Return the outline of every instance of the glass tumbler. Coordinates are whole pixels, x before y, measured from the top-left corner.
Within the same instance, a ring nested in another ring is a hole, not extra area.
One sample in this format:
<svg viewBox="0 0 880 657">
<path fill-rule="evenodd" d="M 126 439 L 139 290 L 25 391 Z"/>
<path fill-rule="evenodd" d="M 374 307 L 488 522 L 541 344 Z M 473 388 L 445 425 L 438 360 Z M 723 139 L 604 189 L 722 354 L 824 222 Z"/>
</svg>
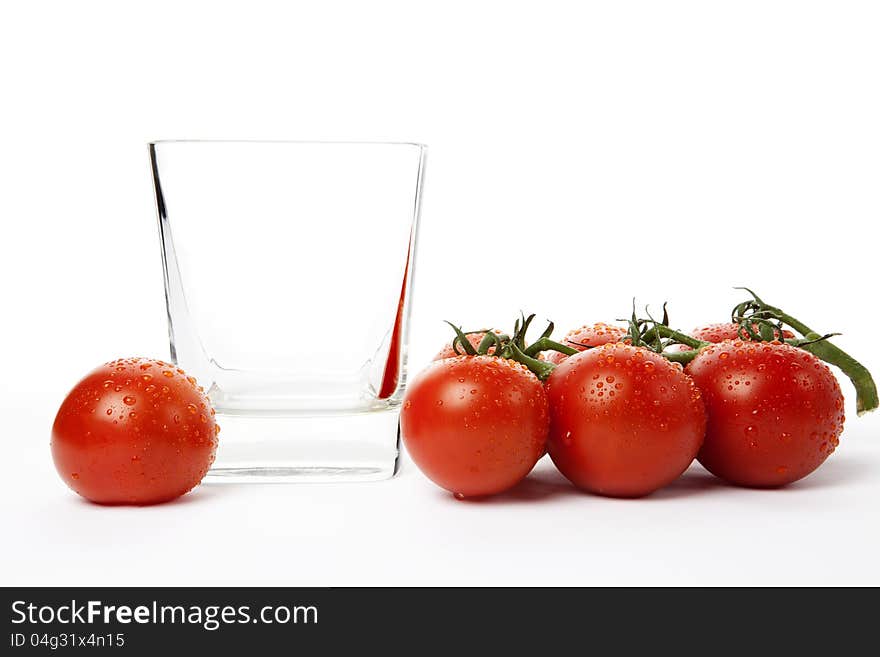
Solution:
<svg viewBox="0 0 880 657">
<path fill-rule="evenodd" d="M 406 350 L 417 231 L 426 147 L 412 143 L 161 141 L 149 144 L 159 223 L 172 360 L 198 380 L 213 402 L 221 428 L 217 459 L 208 477 L 231 480 L 328 481 L 377 480 L 395 474 L 399 451 L 398 414 L 406 379 Z"/>
</svg>

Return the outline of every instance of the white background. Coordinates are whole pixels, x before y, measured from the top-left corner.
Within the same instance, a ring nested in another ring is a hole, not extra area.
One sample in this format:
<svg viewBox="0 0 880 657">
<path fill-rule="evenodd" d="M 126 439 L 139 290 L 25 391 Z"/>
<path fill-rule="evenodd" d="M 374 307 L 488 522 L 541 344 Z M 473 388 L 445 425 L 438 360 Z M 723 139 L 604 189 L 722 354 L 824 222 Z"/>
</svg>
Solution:
<svg viewBox="0 0 880 657">
<path fill-rule="evenodd" d="M 821 331 L 842 331 L 839 343 L 880 372 L 874 287 L 880 167 L 880 9 L 872 2 L 415 2 L 149 2 L 6 2 L 0 16 L 0 291 L 0 466 L 0 584 L 880 584 L 880 438 L 877 417 L 856 418 L 851 397 L 842 445 L 818 473 L 786 490 L 761 492 L 722 487 L 697 466 L 668 490 L 641 501 L 610 500 L 574 493 L 545 460 L 521 488 L 494 501 L 461 504 L 430 484 L 410 463 L 390 482 L 340 486 L 203 486 L 177 503 L 153 508 L 100 508 L 81 501 L 55 476 L 48 449 L 50 423 L 64 394 L 91 367 L 121 355 L 168 355 L 157 231 L 145 143 L 160 138 L 415 140 L 430 145 L 414 303 L 411 368 L 418 370 L 448 337 L 441 320 L 508 326 L 520 308 L 556 320 L 560 327 L 621 317 L 632 302 L 671 303 L 673 323 L 684 329 L 724 318 L 738 297 L 730 287 L 747 283 Z"/>
</svg>

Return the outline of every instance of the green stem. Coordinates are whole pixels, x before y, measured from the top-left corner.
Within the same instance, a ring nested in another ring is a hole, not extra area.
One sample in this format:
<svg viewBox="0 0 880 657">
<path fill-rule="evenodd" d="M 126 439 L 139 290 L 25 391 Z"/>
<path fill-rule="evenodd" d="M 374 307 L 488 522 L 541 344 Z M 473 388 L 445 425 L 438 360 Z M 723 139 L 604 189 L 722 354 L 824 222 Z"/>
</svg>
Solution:
<svg viewBox="0 0 880 657">
<path fill-rule="evenodd" d="M 512 341 L 504 351 L 509 351 L 509 357 L 514 360 L 528 367 L 541 381 L 545 381 L 555 369 L 555 364 L 545 361 L 541 361 L 527 355 Z"/>
<path fill-rule="evenodd" d="M 525 355 L 532 357 L 537 356 L 540 352 L 550 350 L 559 352 L 569 356 L 579 353 L 576 349 L 551 340 L 547 337 L 541 337 L 526 349 L 522 350 Z"/>
<path fill-rule="evenodd" d="M 647 332 L 645 338 L 653 333 L 656 336 L 673 339 L 677 342 L 685 345 L 689 347 L 693 350 L 698 350 L 712 343 L 697 339 L 675 330 L 667 326 L 660 324 L 656 324 Z M 687 352 L 678 352 L 681 353 L 689 353 Z"/>
<path fill-rule="evenodd" d="M 655 324 L 651 329 L 646 332 L 644 339 L 655 338 L 670 338 L 681 344 L 691 348 L 687 351 L 666 351 L 661 354 L 668 360 L 685 365 L 693 360 L 702 348 L 709 345 L 710 343 L 692 337 L 675 330 L 663 324 Z"/>
<path fill-rule="evenodd" d="M 504 334 L 497 334 L 490 330 L 486 332 L 478 346 L 477 351 L 478 355 L 487 355 L 490 348 L 494 346 L 497 352 L 501 350 L 506 342 L 511 338 Z"/>
<path fill-rule="evenodd" d="M 779 319 L 802 334 L 807 341 L 819 340 L 815 342 L 795 345 L 824 361 L 839 368 L 851 381 L 856 391 L 856 409 L 859 416 L 878 408 L 879 401 L 877 388 L 872 376 L 866 367 L 841 349 L 827 340 L 820 340 L 821 335 L 813 331 L 801 322 L 779 310 Z"/>
<path fill-rule="evenodd" d="M 668 360 L 685 365 L 689 363 L 697 356 L 700 351 L 699 349 L 691 349 L 687 351 L 673 352 L 663 352 L 661 355 Z"/>
<path fill-rule="evenodd" d="M 863 365 L 802 322 L 778 308 L 768 304 L 747 288 L 740 288 L 750 293 L 754 300 L 738 307 L 750 306 L 754 316 L 771 317 L 787 325 L 802 334 L 808 344 L 797 344 L 798 341 L 787 341 L 812 354 L 824 361 L 839 368 L 851 381 L 856 391 L 856 406 L 858 415 L 875 410 L 880 404 L 876 385 L 869 371 Z"/>
<path fill-rule="evenodd" d="M 466 337 L 468 334 L 464 333 L 461 329 L 447 320 L 443 320 L 454 330 L 456 336 L 452 342 L 453 352 L 457 355 L 461 355 L 458 351 L 457 346 L 460 345 L 466 354 L 472 356 L 477 355 L 477 351 Z"/>
</svg>

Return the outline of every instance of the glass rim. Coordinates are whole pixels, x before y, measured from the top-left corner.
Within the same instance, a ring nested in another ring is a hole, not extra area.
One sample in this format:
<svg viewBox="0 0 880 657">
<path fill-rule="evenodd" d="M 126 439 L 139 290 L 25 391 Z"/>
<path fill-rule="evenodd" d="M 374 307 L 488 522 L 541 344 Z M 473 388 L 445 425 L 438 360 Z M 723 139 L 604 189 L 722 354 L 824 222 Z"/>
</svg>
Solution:
<svg viewBox="0 0 880 657">
<path fill-rule="evenodd" d="M 274 144 L 307 145 L 349 145 L 353 146 L 360 145 L 387 146 L 414 146 L 424 150 L 428 147 L 425 143 L 410 141 L 357 140 L 299 140 L 277 139 L 160 139 L 147 142 L 148 146 L 154 146 L 170 144 Z"/>
</svg>

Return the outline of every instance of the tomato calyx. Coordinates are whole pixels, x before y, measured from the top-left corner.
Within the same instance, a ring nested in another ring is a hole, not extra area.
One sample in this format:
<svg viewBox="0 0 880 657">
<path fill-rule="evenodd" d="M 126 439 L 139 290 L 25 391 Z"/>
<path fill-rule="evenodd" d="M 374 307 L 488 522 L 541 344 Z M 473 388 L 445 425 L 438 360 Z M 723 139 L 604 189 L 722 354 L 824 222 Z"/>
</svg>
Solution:
<svg viewBox="0 0 880 657">
<path fill-rule="evenodd" d="M 617 320 L 628 324 L 627 336 L 632 346 L 643 347 L 661 355 L 674 362 L 685 364 L 695 357 L 698 351 L 711 343 L 693 337 L 673 329 L 669 325 L 669 318 L 666 301 L 664 302 L 662 319 L 658 321 L 651 314 L 649 308 L 644 308 L 648 318 L 639 318 L 636 313 L 636 303 L 634 298 L 631 318 Z M 667 352 L 667 348 L 676 344 L 681 344 L 689 347 L 690 351 L 676 352 Z"/>
<path fill-rule="evenodd" d="M 515 323 L 512 336 L 505 333 L 498 333 L 488 329 L 466 332 L 451 322 L 446 321 L 456 334 L 451 344 L 455 355 L 467 355 L 471 356 L 484 355 L 513 360 L 524 365 L 541 381 L 546 380 L 555 368 L 555 364 L 538 359 L 537 356 L 543 351 L 556 351 L 569 356 L 580 352 L 576 349 L 554 341 L 550 337 L 555 327 L 552 320 L 536 341 L 530 344 L 527 343 L 526 334 L 536 314 L 532 314 L 527 317 L 523 314 Z M 467 336 L 484 332 L 484 336 L 476 348 L 471 344 Z M 488 352 L 494 347 L 493 354 Z"/>
</svg>

